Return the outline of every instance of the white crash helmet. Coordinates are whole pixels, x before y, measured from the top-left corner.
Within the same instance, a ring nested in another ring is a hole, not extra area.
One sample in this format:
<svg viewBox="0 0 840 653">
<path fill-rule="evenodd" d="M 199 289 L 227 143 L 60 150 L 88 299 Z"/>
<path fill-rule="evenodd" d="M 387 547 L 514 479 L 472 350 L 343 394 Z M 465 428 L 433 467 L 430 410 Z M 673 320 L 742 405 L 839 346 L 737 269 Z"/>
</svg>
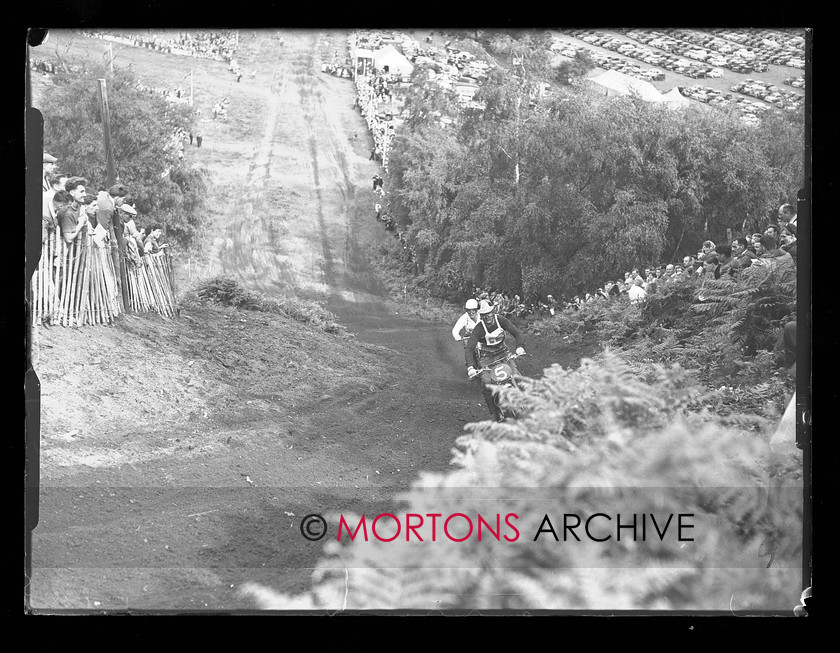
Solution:
<svg viewBox="0 0 840 653">
<path fill-rule="evenodd" d="M 476 299 L 471 298 L 466 301 L 465 308 L 467 310 L 476 310 L 480 307 Z"/>
<path fill-rule="evenodd" d="M 478 309 L 479 314 L 485 314 L 493 312 L 494 308 L 492 304 L 483 299 Z"/>
</svg>

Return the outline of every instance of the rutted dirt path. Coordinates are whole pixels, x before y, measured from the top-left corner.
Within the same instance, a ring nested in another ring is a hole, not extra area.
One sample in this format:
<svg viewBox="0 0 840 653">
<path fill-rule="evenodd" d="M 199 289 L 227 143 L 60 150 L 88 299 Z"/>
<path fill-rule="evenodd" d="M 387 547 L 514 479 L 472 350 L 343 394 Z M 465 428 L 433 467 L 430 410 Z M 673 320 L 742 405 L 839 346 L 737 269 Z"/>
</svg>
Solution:
<svg viewBox="0 0 840 653">
<path fill-rule="evenodd" d="M 307 588 L 323 543 L 305 541 L 298 530 L 300 517 L 310 512 L 363 512 L 372 505 L 387 506 L 394 492 L 409 485 L 421 471 L 448 470 L 452 445 L 466 423 L 486 418 L 479 388 L 465 378 L 462 347 L 452 339 L 447 326 L 400 315 L 368 261 L 390 236 L 374 218 L 370 179 L 379 167 L 368 160 L 369 144 L 363 119 L 353 107 L 354 84 L 320 72 L 320 62 L 345 49 L 345 33 L 299 31 L 280 35 L 267 32 L 243 32 L 239 61 L 246 73 L 239 86 L 221 74 L 215 62 L 205 84 L 218 95 L 231 97 L 229 123 L 204 121 L 205 146 L 195 152 L 213 175 L 210 273 L 230 274 L 250 289 L 323 301 L 355 337 L 352 349 L 340 339 L 304 331 L 277 342 L 274 317 L 191 308 L 177 321 L 125 319 L 119 328 L 107 327 L 84 334 L 88 341 L 114 348 L 134 346 L 136 336 L 155 332 L 142 356 L 154 365 L 122 368 L 107 356 L 92 362 L 83 350 L 64 360 L 65 369 L 53 368 L 47 352 L 41 375 L 47 406 L 42 451 L 40 522 L 33 536 L 32 606 L 42 608 L 231 609 L 251 607 L 238 588 L 251 580 L 294 594 Z M 159 53 L 118 51 L 123 58 L 142 57 L 152 66 L 189 66 L 193 64 Z M 323 388 L 308 380 L 307 370 L 328 361 L 335 374 Z M 43 346 L 58 352 L 74 332 L 55 330 L 42 334 Z M 543 345 L 533 342 L 534 362 L 521 365 L 524 374 L 532 374 L 548 363 Z M 233 122 L 254 126 L 247 141 L 230 137 Z M 119 378 L 118 391 L 102 392 L 96 381 Z M 284 386 L 283 373 L 294 358 L 295 385 Z M 154 403 L 165 409 L 155 422 Z"/>
</svg>

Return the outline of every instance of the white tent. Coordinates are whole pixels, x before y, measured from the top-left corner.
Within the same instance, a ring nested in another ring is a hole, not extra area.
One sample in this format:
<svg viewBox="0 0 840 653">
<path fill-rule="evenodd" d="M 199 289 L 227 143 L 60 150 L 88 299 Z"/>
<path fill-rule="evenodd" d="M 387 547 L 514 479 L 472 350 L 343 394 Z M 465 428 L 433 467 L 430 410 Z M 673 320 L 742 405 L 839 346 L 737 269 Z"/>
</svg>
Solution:
<svg viewBox="0 0 840 653">
<path fill-rule="evenodd" d="M 412 74 L 414 68 L 413 64 L 392 45 L 388 45 L 378 50 L 373 53 L 374 65 L 377 70 L 381 72 L 388 65 L 389 73 L 402 76 L 408 76 Z"/>
<path fill-rule="evenodd" d="M 663 95 L 663 99 L 667 100 L 669 103 L 680 106 L 685 106 L 689 104 L 690 100 L 682 95 L 677 88 L 675 87 Z"/>
<path fill-rule="evenodd" d="M 634 95 L 651 102 L 664 102 L 682 105 L 688 104 L 689 100 L 681 95 L 676 87 L 666 94 L 660 93 L 652 83 L 612 70 L 608 70 L 602 74 L 589 78 L 588 85 L 594 91 L 608 97 Z"/>
</svg>

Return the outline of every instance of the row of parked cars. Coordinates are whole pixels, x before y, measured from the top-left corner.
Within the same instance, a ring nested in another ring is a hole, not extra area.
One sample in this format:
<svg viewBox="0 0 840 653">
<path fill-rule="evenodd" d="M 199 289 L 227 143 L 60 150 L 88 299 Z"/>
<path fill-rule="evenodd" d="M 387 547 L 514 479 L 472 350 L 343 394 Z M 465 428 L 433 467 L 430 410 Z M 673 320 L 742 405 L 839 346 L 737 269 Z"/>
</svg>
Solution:
<svg viewBox="0 0 840 653">
<path fill-rule="evenodd" d="M 664 31 L 668 36 L 698 47 L 699 50 L 707 52 L 707 56 L 718 61 L 714 64 L 729 68 L 731 64 L 737 67 L 751 67 L 756 72 L 765 72 L 768 64 L 804 68 L 804 37 L 795 34 L 769 30 L 749 31 L 714 30 L 710 33 L 690 30 L 672 29 Z"/>
<path fill-rule="evenodd" d="M 795 92 L 784 89 L 773 84 L 749 78 L 732 86 L 731 90 L 742 94 L 761 99 L 782 109 L 794 111 L 802 110 L 804 98 Z"/>
<path fill-rule="evenodd" d="M 719 90 L 699 85 L 677 88 L 684 97 L 691 98 L 717 108 L 733 108 L 738 110 L 742 119 L 749 124 L 756 124 L 761 114 L 773 110 L 770 106 L 762 102 L 755 101 L 745 97 L 723 92 Z"/>
<path fill-rule="evenodd" d="M 613 70 L 641 79 L 648 81 L 660 81 L 666 79 L 665 75 L 661 70 L 654 68 L 646 68 L 629 62 L 625 59 L 619 57 L 607 55 L 586 48 L 575 46 L 568 48 L 561 49 L 561 54 L 571 49 L 588 51 L 592 60 L 597 66 L 606 70 Z M 573 52 L 571 56 L 575 56 Z"/>
<path fill-rule="evenodd" d="M 689 45 L 666 36 L 662 33 L 654 31 L 628 30 L 625 34 L 631 38 L 635 37 L 645 45 L 635 44 L 608 34 L 586 30 L 571 30 L 566 33 L 598 46 L 613 50 L 622 55 L 693 78 L 718 78 L 724 76 L 720 64 L 733 64 L 726 60 L 714 58 L 708 59 L 707 54 Z M 738 72 L 753 72 L 753 67 L 743 66 Z M 651 49 L 648 45 L 662 50 Z M 767 67 L 758 66 L 765 71 Z"/>
<path fill-rule="evenodd" d="M 757 58 L 771 64 L 804 68 L 804 59 L 805 39 L 803 35 L 793 30 L 785 31 L 764 29 L 735 31 L 724 29 L 711 30 L 716 35 L 729 41 L 733 41 L 751 50 Z"/>
<path fill-rule="evenodd" d="M 704 32 L 675 29 L 668 32 L 685 41 L 705 47 L 715 52 L 717 56 L 745 59 L 755 65 L 764 66 L 771 64 L 804 68 L 804 37 L 790 33 L 769 30 L 753 31 L 712 30 L 713 37 Z M 756 72 L 763 72 L 756 67 Z"/>
<path fill-rule="evenodd" d="M 751 49 L 732 43 L 710 33 L 675 29 L 659 31 L 625 30 L 627 36 L 653 47 L 661 49 L 675 56 L 680 56 L 720 68 L 726 68 L 738 73 L 764 72 L 768 71 L 768 64 Z"/>
</svg>

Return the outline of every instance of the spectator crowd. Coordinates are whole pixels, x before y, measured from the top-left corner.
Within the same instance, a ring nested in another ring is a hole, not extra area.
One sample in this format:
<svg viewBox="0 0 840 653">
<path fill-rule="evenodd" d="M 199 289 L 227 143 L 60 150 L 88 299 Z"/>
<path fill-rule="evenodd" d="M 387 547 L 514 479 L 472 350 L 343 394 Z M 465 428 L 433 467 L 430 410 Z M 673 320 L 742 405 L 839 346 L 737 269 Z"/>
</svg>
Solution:
<svg viewBox="0 0 840 653">
<path fill-rule="evenodd" d="M 238 43 L 238 30 L 203 30 L 195 32 L 174 32 L 166 30 L 158 32 L 147 31 L 130 34 L 109 32 L 105 30 L 83 30 L 82 34 L 89 37 L 102 39 L 136 47 L 141 47 L 166 53 L 229 62 L 234 58 Z"/>
<path fill-rule="evenodd" d="M 48 238 L 51 232 L 58 230 L 63 241 L 68 244 L 87 239 L 97 247 L 117 248 L 117 232 L 121 235 L 126 247 L 127 258 L 138 265 L 141 256 L 158 254 L 168 246 L 162 240 L 162 226 L 139 217 L 134 201 L 125 185 L 118 183 L 106 189 L 105 186 L 92 184 L 85 178 L 58 170 L 58 159 L 45 152 L 43 156 L 43 191 L 42 214 L 43 238 Z"/>
<path fill-rule="evenodd" d="M 31 294 L 33 324 L 76 326 L 110 323 L 124 311 L 154 311 L 168 318 L 176 313 L 174 277 L 161 225 L 140 218 L 128 189 L 122 182 L 108 186 L 92 185 L 83 177 L 59 171 L 57 158 L 45 152 L 43 158 L 41 255 L 32 277 Z"/>
<path fill-rule="evenodd" d="M 778 221 L 768 225 L 764 232 L 733 238 L 730 243 L 716 244 L 710 240 L 705 241 L 696 255 L 687 255 L 680 261 L 637 267 L 624 272 L 623 277 L 607 280 L 602 286 L 564 300 L 549 295 L 525 299 L 514 293 L 473 286 L 470 297 L 480 301 L 487 300 L 499 314 L 509 317 L 542 317 L 552 315 L 562 309 L 577 309 L 588 303 L 608 300 L 642 303 L 648 296 L 676 283 L 693 278 L 731 279 L 748 278 L 761 270 L 768 271 L 795 270 L 797 249 L 797 215 L 793 204 L 783 204 L 778 211 Z"/>
</svg>

